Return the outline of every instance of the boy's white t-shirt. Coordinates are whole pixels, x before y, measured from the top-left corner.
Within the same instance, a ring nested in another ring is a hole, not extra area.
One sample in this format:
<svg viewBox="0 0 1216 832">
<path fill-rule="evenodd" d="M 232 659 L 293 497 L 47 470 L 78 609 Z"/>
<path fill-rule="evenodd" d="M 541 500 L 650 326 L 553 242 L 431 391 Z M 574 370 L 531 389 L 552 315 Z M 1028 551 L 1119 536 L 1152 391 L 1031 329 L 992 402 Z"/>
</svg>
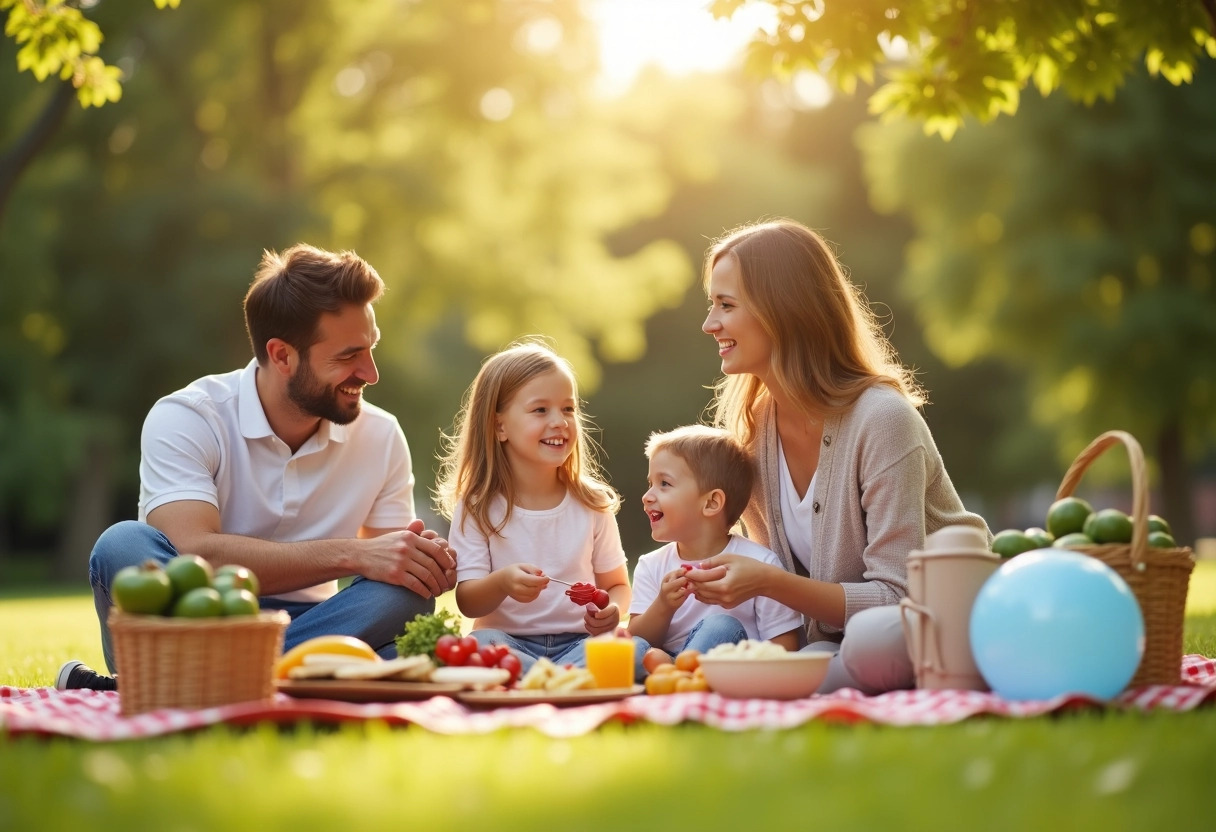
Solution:
<svg viewBox="0 0 1216 832">
<path fill-rule="evenodd" d="M 456 506 L 448 539 L 457 554 L 457 582 L 481 578 L 508 565 L 524 563 L 539 567 L 545 575 L 573 583 L 595 583 L 595 574 L 610 572 L 626 562 L 615 515 L 590 509 L 568 492 L 562 502 L 553 509 L 537 511 L 514 507 L 510 520 L 499 534 L 487 539 L 471 518 L 460 528 L 465 514 L 463 500 Z M 587 632 L 583 622 L 585 607 L 575 603 L 564 593 L 569 588 L 552 580 L 535 601 L 526 604 L 507 597 L 496 610 L 474 621 L 474 629 L 497 629 L 513 635 L 535 636 Z M 496 524 L 505 515 L 506 501 L 500 495 L 491 502 L 489 517 Z"/>
<path fill-rule="evenodd" d="M 693 627 L 706 616 L 713 613 L 724 613 L 737 619 L 743 626 L 749 639 L 765 640 L 803 627 L 803 615 L 767 597 L 758 596 L 730 609 L 704 603 L 690 595 L 674 613 L 665 639 L 660 646 L 669 653 L 675 653 L 682 649 Z M 629 611 L 631 615 L 643 613 L 654 603 L 660 591 L 663 576 L 679 568 L 685 561 L 679 557 L 677 543 L 671 542 L 659 549 L 640 557 L 634 571 L 632 600 Z M 765 546 L 733 534 L 722 552 L 746 556 L 782 568 L 779 557 Z"/>
</svg>

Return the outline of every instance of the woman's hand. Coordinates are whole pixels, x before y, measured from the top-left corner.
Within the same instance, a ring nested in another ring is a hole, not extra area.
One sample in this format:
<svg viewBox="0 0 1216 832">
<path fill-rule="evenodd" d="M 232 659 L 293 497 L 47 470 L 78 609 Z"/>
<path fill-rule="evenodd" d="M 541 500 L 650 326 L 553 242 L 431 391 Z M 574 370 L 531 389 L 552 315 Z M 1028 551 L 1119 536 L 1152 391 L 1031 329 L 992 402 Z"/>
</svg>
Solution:
<svg viewBox="0 0 1216 832">
<path fill-rule="evenodd" d="M 601 609 L 592 604 L 585 605 L 584 624 L 587 631 L 592 637 L 615 631 L 620 623 L 620 608 L 614 603 L 609 603 L 605 608 Z"/>
<path fill-rule="evenodd" d="M 776 568 L 749 557 L 730 554 L 719 554 L 702 562 L 686 573 L 690 591 L 699 601 L 729 609 L 755 597 L 763 594 L 769 577 L 767 573 Z"/>
</svg>

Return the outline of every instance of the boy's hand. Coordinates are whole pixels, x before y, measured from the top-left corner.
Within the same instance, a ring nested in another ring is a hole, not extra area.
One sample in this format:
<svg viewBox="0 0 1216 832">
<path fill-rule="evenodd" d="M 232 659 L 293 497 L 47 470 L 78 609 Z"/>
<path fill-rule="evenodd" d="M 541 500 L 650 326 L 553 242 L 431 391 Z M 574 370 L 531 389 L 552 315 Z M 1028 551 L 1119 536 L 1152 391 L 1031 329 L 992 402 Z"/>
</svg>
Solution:
<svg viewBox="0 0 1216 832">
<path fill-rule="evenodd" d="M 497 571 L 502 582 L 503 590 L 507 596 L 521 603 L 528 603 L 534 601 L 549 583 L 548 577 L 544 576 L 542 570 L 530 564 L 514 564 Z"/>
<path fill-rule="evenodd" d="M 673 611 L 679 608 L 690 595 L 689 581 L 686 577 L 688 570 L 679 568 L 663 576 L 657 600 L 661 602 L 666 608 Z"/>
<path fill-rule="evenodd" d="M 587 631 L 591 636 L 597 636 L 606 633 L 615 631 L 620 622 L 620 610 L 616 603 L 610 603 L 605 608 L 601 609 L 592 604 L 585 605 L 584 625 Z"/>
</svg>

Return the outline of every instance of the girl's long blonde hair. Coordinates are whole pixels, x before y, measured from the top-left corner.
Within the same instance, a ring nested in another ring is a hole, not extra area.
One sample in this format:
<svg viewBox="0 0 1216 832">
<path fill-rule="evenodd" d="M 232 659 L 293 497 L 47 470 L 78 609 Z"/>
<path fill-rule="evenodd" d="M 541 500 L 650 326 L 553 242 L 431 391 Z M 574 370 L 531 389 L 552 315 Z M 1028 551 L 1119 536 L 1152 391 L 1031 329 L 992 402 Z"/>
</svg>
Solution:
<svg viewBox="0 0 1216 832">
<path fill-rule="evenodd" d="M 868 387 L 883 383 L 901 392 L 915 407 L 924 404 L 925 396 L 910 370 L 903 366 L 860 289 L 848 279 L 830 247 L 819 234 L 795 221 L 780 219 L 737 228 L 713 243 L 706 254 L 702 280 L 707 291 L 713 267 L 724 257 L 733 257 L 739 269 L 741 299 L 772 340 L 769 377 L 782 395 L 795 403 L 810 417 L 817 418 L 849 408 Z M 715 396 L 710 408 L 714 421 L 750 445 L 755 437 L 756 420 L 762 404 L 771 394 L 759 377 L 743 373 L 724 377 L 714 385 Z"/>
<path fill-rule="evenodd" d="M 442 435 L 443 453 L 435 493 L 436 508 L 447 519 L 452 520 L 458 501 L 465 503 L 462 523 L 471 516 L 479 530 L 488 537 L 499 534 L 510 519 L 515 501 L 515 490 L 505 449 L 496 436 L 496 417 L 523 386 L 536 377 L 555 371 L 565 374 L 571 381 L 578 402 L 577 384 L 572 366 L 539 339 L 525 339 L 514 343 L 485 361 L 464 397 L 451 435 Z M 573 450 L 558 471 L 558 478 L 578 500 L 591 509 L 615 513 L 619 508 L 620 496 L 604 479 L 597 458 L 597 445 L 589 433 L 593 426 L 579 406 L 574 416 Z M 506 513 L 496 525 L 490 521 L 489 512 L 493 499 L 500 495 L 506 499 Z"/>
</svg>

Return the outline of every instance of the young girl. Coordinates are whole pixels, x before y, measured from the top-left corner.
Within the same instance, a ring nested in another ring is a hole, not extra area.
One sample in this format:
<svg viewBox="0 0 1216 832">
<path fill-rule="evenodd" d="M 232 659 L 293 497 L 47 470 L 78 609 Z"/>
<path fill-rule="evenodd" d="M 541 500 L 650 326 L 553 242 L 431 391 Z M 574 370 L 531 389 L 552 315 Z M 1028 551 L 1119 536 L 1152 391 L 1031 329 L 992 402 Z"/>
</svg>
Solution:
<svg viewBox="0 0 1216 832">
<path fill-rule="evenodd" d="M 438 510 L 452 522 L 449 541 L 458 554 L 456 601 L 463 615 L 475 620 L 473 634 L 480 644 L 503 643 L 519 654 L 523 674 L 541 656 L 559 664 L 585 665 L 584 642 L 588 636 L 614 632 L 631 598 L 626 561 L 614 515 L 619 507 L 619 495 L 601 479 L 591 440 L 583 435 L 586 426 L 571 365 L 542 343 L 527 341 L 515 344 L 486 360 L 466 395 L 444 457 L 436 490 Z M 607 606 L 574 604 L 566 594 L 567 585 L 587 582 L 607 592 Z M 640 661 L 648 645 L 638 640 L 636 662 L 638 679 L 644 676 Z"/>
</svg>

